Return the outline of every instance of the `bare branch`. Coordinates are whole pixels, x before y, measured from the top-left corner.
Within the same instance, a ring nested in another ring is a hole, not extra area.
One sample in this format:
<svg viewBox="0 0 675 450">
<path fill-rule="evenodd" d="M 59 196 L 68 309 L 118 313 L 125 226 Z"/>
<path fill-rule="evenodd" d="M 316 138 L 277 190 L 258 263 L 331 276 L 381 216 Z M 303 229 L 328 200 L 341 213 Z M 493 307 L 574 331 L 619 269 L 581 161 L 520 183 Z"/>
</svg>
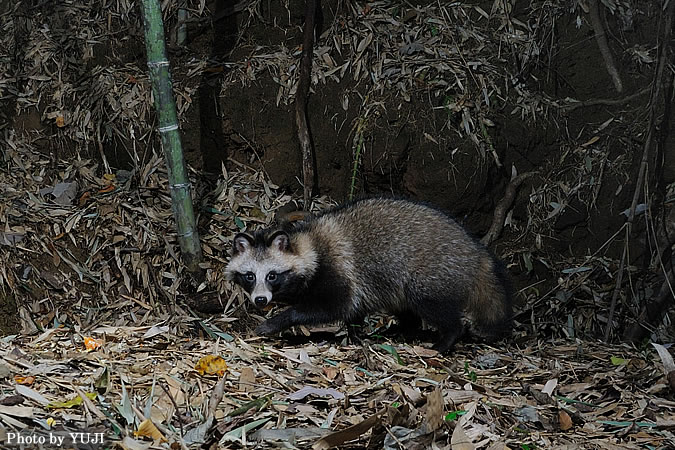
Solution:
<svg viewBox="0 0 675 450">
<path fill-rule="evenodd" d="M 307 115 L 307 103 L 311 81 L 311 75 L 315 24 L 316 8 L 318 0 L 307 0 L 306 4 L 305 25 L 303 39 L 303 47 L 300 65 L 300 69 L 298 86 L 295 103 L 296 109 L 296 121 L 302 157 L 302 163 L 304 195 L 304 202 L 303 209 L 308 210 L 313 189 L 315 176 L 314 163 L 314 151 L 308 126 Z"/>
<path fill-rule="evenodd" d="M 616 89 L 619 93 L 623 91 L 622 81 L 621 80 L 612 54 L 607 41 L 606 32 L 601 19 L 598 0 L 589 0 L 589 12 L 591 21 L 594 31 L 596 40 L 603 58 L 608 72 Z"/>
</svg>

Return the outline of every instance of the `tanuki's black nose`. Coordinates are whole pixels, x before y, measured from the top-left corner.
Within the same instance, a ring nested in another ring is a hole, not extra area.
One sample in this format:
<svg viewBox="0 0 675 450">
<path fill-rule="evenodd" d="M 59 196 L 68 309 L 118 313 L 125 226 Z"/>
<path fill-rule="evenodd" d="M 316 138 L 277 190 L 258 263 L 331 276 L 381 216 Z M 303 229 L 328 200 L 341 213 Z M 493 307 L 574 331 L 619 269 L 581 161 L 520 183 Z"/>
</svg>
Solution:
<svg viewBox="0 0 675 450">
<path fill-rule="evenodd" d="M 267 305 L 267 298 L 263 296 L 258 296 L 260 297 L 256 297 L 254 300 L 255 305 L 259 308 L 262 308 Z"/>
</svg>

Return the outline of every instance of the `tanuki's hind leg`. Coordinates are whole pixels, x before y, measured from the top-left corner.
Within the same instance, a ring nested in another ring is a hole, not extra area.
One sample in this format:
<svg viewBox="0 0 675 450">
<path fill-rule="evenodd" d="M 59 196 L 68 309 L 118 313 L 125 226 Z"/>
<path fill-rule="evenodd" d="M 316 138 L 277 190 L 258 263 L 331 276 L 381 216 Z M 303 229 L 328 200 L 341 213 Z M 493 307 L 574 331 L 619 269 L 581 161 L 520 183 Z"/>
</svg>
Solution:
<svg viewBox="0 0 675 450">
<path fill-rule="evenodd" d="M 441 353 L 445 353 L 452 349 L 456 341 L 463 333 L 463 326 L 460 312 L 449 299 L 443 298 L 427 298 L 417 300 L 415 303 L 418 307 L 417 312 L 422 319 L 437 330 L 439 338 L 433 348 Z"/>
<path fill-rule="evenodd" d="M 422 321 L 420 317 L 417 312 L 413 310 L 408 309 L 404 311 L 396 314 L 399 329 L 401 334 L 408 336 L 414 336 L 419 335 L 422 328 Z"/>
<path fill-rule="evenodd" d="M 347 335 L 349 343 L 353 344 L 358 345 L 362 343 L 362 337 L 365 332 L 363 328 L 364 327 L 365 315 L 358 314 L 345 322 L 347 330 Z"/>
</svg>

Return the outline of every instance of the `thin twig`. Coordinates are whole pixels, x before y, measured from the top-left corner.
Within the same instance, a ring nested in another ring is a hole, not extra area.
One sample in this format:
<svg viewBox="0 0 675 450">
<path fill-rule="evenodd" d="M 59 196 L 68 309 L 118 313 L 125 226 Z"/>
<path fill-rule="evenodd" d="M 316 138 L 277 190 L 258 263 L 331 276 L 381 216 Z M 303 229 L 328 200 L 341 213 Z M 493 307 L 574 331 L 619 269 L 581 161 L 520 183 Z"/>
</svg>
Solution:
<svg viewBox="0 0 675 450">
<path fill-rule="evenodd" d="M 599 4 L 598 0 L 589 0 L 589 12 L 591 21 L 594 31 L 596 40 L 608 72 L 616 89 L 619 93 L 623 91 L 622 83 L 612 54 L 607 41 L 606 32 L 601 19 L 600 14 Z"/>
<path fill-rule="evenodd" d="M 160 381 L 159 385 L 165 393 L 174 407 L 174 411 L 179 412 L 180 412 L 180 409 L 174 399 L 173 396 L 167 387 Z M 183 423 L 182 425 L 183 420 L 179 417 L 178 422 L 180 430 L 180 434 L 181 438 L 185 436 L 185 433 L 183 429 Z"/>
<path fill-rule="evenodd" d="M 624 243 L 623 250 L 616 282 L 611 301 L 604 337 L 604 341 L 608 343 L 611 326 L 616 307 L 617 300 L 622 282 L 628 246 L 628 241 L 630 234 L 630 223 L 626 228 L 626 236 Z"/>
</svg>

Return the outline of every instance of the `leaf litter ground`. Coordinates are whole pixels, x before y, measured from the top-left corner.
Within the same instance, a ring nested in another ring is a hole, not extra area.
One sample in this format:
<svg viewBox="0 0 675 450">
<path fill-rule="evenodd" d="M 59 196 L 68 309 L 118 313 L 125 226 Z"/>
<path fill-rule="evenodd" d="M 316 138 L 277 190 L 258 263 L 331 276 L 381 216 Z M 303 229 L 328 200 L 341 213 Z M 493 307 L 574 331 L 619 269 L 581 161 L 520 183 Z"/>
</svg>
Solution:
<svg viewBox="0 0 675 450">
<path fill-rule="evenodd" d="M 150 91 L 143 64 L 95 60 L 95 46 L 118 34 L 121 46 L 133 48 L 133 35 L 143 29 L 133 1 L 109 3 L 33 5 L 18 1 L 2 17 L 3 49 L 24 49 L 19 71 L 11 54 L 0 59 L 0 85 L 16 95 L 16 113 L 35 113 L 53 127 L 24 132 L 3 128 L 0 169 L 0 304 L 16 303 L 18 310 L 2 309 L 0 321 L 15 324 L 19 332 L 0 340 L 0 444 L 6 447 L 11 432 L 27 437 L 63 436 L 70 447 L 77 447 L 69 433 L 104 433 L 106 445 L 121 448 L 275 447 L 412 448 L 669 448 L 675 445 L 671 430 L 675 424 L 667 352 L 644 349 L 580 341 L 573 334 L 605 327 L 595 289 L 586 309 L 577 305 L 573 315 L 559 307 L 568 305 L 566 292 L 587 287 L 568 270 L 589 270 L 589 261 L 549 261 L 552 267 L 562 267 L 559 286 L 533 300 L 519 322 L 512 337 L 494 347 L 463 342 L 446 358 L 428 349 L 429 338 L 409 341 L 389 328 L 388 318 L 370 318 L 362 345 L 348 344 L 340 327 L 306 330 L 278 339 L 260 339 L 251 332 L 262 318 L 222 276 L 231 238 L 238 229 L 264 225 L 295 199 L 278 191 L 263 174 L 232 160 L 217 186 L 208 186 L 193 173 L 205 258 L 203 279 L 195 280 L 180 267 L 163 162 L 157 155 L 148 160 L 136 154 L 136 143 L 144 148 L 153 139 Z M 523 66 L 537 64 L 563 6 L 550 2 L 535 3 L 532 24 L 513 20 L 507 3 L 495 2 L 491 11 L 457 1 L 401 10 L 399 2 L 346 2 L 346 10 L 318 40 L 313 75 L 314 90 L 350 79 L 365 86 L 365 101 L 345 92 L 342 107 L 361 102 L 364 111 L 394 94 L 395 100 L 414 98 L 419 88 L 443 99 L 451 135 L 468 136 L 485 155 L 500 163 L 484 128 L 492 126 L 490 111 L 511 97 L 514 116 L 538 122 L 553 108 L 579 105 L 537 94 L 504 70 L 501 50 L 507 45 Z M 186 116 L 203 72 L 226 68 L 225 86 L 246 86 L 268 75 L 278 84 L 276 104 L 291 104 L 297 82 L 297 47 L 257 45 L 243 25 L 239 44 L 250 57 L 220 63 L 186 53 L 174 67 L 179 115 Z M 60 148 L 95 149 L 120 136 L 130 138 L 132 160 L 142 161 L 135 172 L 112 172 L 103 156 L 103 168 L 88 160 L 57 161 L 34 150 L 40 147 L 55 154 Z M 581 192 L 594 203 L 599 191 L 583 178 L 577 186 L 557 177 L 531 195 L 529 222 L 544 227 L 566 197 Z M 582 135 L 582 141 L 593 153 L 573 151 L 588 173 L 602 177 L 606 151 L 594 148 L 599 137 Z M 617 118 L 607 130 L 639 137 L 638 121 Z M 247 2 L 250 22 L 254 24 L 260 1 Z M 177 3 L 166 2 L 165 18 L 173 17 Z M 331 204 L 325 197 L 311 205 L 316 211 Z M 210 20 L 202 2 L 192 13 Z M 195 310 L 219 310 L 215 315 L 200 315 Z M 568 340 L 549 339 L 564 332 Z M 612 261 L 596 260 L 601 269 Z M 30 16 L 33 23 L 16 19 Z"/>
<path fill-rule="evenodd" d="M 532 330 L 518 324 L 512 337 L 494 346 L 462 342 L 451 355 L 443 356 L 430 349 L 428 335 L 414 340 L 398 334 L 386 316 L 369 318 L 361 344 L 349 343 L 341 326 L 301 329 L 277 339 L 259 338 L 252 331 L 264 314 L 250 309 L 240 293 L 222 275 L 233 234 L 241 228 L 271 224 L 276 211 L 292 202 L 260 173 L 239 164 L 224 173 L 202 207 L 200 217 L 205 258 L 203 280 L 195 283 L 179 264 L 164 168 L 157 157 L 136 173 L 121 172 L 98 179 L 94 163 L 84 160 L 54 163 L 37 153 L 16 145 L 0 171 L 0 209 L 8 219 L 0 235 L 2 294 L 17 301 L 20 332 L 0 340 L 0 434 L 7 446 L 9 436 L 31 438 L 62 436 L 74 447 L 78 447 L 69 433 L 103 433 L 106 443 L 121 448 L 224 448 L 243 447 L 332 448 L 665 448 L 675 444 L 672 393 L 656 350 L 573 340 L 541 341 Z M 225 311 L 214 315 L 200 315 L 194 310 L 210 303 Z M 324 197 L 313 204 L 315 211 L 330 205 Z"/>
</svg>

